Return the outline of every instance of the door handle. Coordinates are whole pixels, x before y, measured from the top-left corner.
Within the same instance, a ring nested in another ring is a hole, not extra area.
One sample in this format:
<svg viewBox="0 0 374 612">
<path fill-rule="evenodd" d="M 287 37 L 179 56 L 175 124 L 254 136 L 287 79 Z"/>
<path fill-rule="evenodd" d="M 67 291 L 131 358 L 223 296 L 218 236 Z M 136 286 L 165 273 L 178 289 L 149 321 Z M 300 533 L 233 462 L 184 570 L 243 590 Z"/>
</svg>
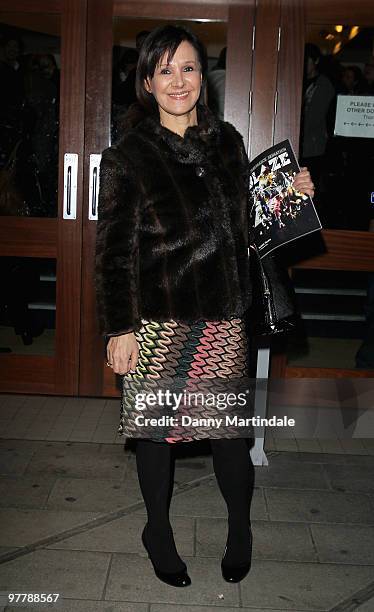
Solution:
<svg viewBox="0 0 374 612">
<path fill-rule="evenodd" d="M 101 159 L 101 154 L 90 154 L 89 181 L 89 214 L 88 216 L 90 220 L 98 220 L 98 210 L 99 182 L 99 170 Z"/>
<path fill-rule="evenodd" d="M 65 153 L 64 158 L 64 187 L 63 210 L 63 219 L 76 219 L 77 203 L 77 186 L 78 164 L 78 154 L 70 153 Z"/>
</svg>

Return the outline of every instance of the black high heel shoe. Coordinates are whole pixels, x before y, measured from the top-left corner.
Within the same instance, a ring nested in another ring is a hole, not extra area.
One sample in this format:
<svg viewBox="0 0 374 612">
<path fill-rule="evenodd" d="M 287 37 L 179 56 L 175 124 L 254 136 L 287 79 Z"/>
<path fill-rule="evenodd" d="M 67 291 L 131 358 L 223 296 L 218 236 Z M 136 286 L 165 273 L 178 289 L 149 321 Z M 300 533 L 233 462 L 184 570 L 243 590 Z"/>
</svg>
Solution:
<svg viewBox="0 0 374 612">
<path fill-rule="evenodd" d="M 165 572 L 158 569 L 154 563 L 151 557 L 146 541 L 145 537 L 145 533 L 146 525 L 143 530 L 141 538 L 144 546 L 147 552 L 153 566 L 156 576 L 163 582 L 171 586 L 178 587 L 183 587 L 191 585 L 191 580 L 187 572 L 187 567 L 185 566 L 182 570 L 175 572 Z"/>
<path fill-rule="evenodd" d="M 226 553 L 227 549 L 227 545 L 226 545 L 223 557 L 221 563 L 221 567 L 222 575 L 225 580 L 230 583 L 236 583 L 242 580 L 249 572 L 251 567 L 252 549 L 252 530 L 250 533 L 250 551 L 249 560 L 245 563 L 234 566 L 230 565 L 225 565 L 224 561 L 224 557 Z"/>
</svg>

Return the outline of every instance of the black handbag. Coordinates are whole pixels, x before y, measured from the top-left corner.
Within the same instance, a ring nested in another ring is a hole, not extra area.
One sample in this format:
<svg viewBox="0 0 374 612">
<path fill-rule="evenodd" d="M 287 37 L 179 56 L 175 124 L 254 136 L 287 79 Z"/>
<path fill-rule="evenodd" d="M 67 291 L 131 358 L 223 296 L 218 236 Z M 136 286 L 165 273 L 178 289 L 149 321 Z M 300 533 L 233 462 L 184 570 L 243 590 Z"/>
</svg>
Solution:
<svg viewBox="0 0 374 612">
<path fill-rule="evenodd" d="M 299 318 L 297 308 L 295 291 L 287 270 L 274 255 L 268 255 L 261 259 L 257 247 L 252 242 L 248 250 L 252 291 L 252 303 L 249 310 L 249 324 L 253 335 L 265 336 L 292 332 L 295 328 Z"/>
</svg>

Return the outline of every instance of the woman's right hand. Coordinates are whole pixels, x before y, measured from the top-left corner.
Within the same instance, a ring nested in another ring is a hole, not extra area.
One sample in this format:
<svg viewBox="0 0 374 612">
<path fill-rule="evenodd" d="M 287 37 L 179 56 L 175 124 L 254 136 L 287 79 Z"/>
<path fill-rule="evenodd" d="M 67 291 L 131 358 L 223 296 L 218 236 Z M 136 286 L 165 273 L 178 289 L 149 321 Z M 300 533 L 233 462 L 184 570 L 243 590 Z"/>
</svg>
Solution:
<svg viewBox="0 0 374 612">
<path fill-rule="evenodd" d="M 107 346 L 107 357 L 108 365 L 113 368 L 114 373 L 122 375 L 126 374 L 130 371 L 135 371 L 138 360 L 139 352 L 139 347 L 134 331 L 126 334 L 111 337 Z"/>
</svg>

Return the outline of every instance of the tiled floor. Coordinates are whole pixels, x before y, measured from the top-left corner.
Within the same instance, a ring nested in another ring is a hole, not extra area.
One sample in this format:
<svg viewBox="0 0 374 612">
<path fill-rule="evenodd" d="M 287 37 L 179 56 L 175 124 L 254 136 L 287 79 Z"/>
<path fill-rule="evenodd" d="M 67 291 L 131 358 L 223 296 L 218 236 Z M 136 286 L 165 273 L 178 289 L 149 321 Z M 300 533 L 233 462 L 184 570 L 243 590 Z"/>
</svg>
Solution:
<svg viewBox="0 0 374 612">
<path fill-rule="evenodd" d="M 216 482 L 208 443 L 178 444 L 171 515 L 178 550 L 188 566 L 193 585 L 185 589 L 174 589 L 158 581 L 140 541 L 140 534 L 145 521 L 145 511 L 137 479 L 134 444 L 125 444 L 116 434 L 119 400 L 103 400 L 2 395 L 0 399 L 1 438 L 0 443 L 0 591 L 60 593 L 59 602 L 51 610 L 98 612 L 200 612 L 247 610 L 252 611 L 374 611 L 374 440 L 291 440 L 267 438 L 266 444 L 269 467 L 256 467 L 256 483 L 251 511 L 254 538 L 252 570 L 245 580 L 235 585 L 225 584 L 220 573 L 220 562 L 226 539 L 226 509 Z M 46 607 L 5 607 L 0 610 L 44 610 Z"/>
</svg>

